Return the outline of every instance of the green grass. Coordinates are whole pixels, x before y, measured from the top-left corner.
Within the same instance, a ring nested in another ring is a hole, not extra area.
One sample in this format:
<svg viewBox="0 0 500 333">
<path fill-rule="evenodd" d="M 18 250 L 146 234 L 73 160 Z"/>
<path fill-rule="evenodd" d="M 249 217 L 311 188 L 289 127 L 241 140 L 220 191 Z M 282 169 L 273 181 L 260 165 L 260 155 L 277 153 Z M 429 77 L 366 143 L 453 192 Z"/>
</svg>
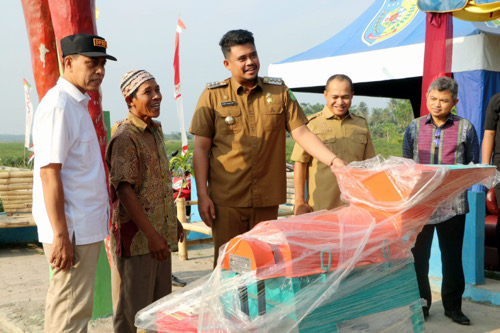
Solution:
<svg viewBox="0 0 500 333">
<path fill-rule="evenodd" d="M 373 142 L 376 154 L 379 154 L 386 158 L 390 156 L 402 157 L 402 142 L 387 142 L 387 139 L 383 138 L 385 139 L 373 139 Z"/>
<path fill-rule="evenodd" d="M 3 160 L 10 157 L 13 158 L 22 158 L 24 155 L 24 142 L 0 142 L 0 159 Z"/>
<path fill-rule="evenodd" d="M 167 153 L 169 156 L 173 151 L 177 150 L 181 153 L 182 146 L 181 142 L 178 140 L 165 140 L 165 142 Z M 291 161 L 290 157 L 292 153 L 295 142 L 292 138 L 287 138 L 286 141 L 286 160 L 290 162 Z M 188 149 L 192 151 L 193 149 L 194 144 L 193 140 L 189 140 L 188 143 Z"/>
<path fill-rule="evenodd" d="M 169 155 L 171 155 L 173 151 L 178 150 L 179 154 L 182 150 L 182 144 L 180 140 L 165 140 L 165 144 L 167 153 Z M 193 150 L 193 146 L 194 144 L 193 140 L 188 140 L 188 150 Z"/>
<path fill-rule="evenodd" d="M 374 139 L 373 142 L 376 154 L 379 154 L 386 158 L 391 156 L 402 157 L 402 143 L 398 142 L 389 142 L 385 139 Z M 292 138 L 287 138 L 286 143 L 286 157 L 287 161 L 291 162 L 290 158 L 292 153 L 295 142 Z"/>
<path fill-rule="evenodd" d="M 292 159 L 291 161 L 291 156 L 295 143 L 295 142 L 292 137 L 288 138 L 287 136 L 286 143 L 286 160 L 289 162 L 293 163 Z"/>
<path fill-rule="evenodd" d="M 0 142 L 0 165 L 16 167 L 26 167 L 23 163 L 24 151 L 24 142 Z M 389 142 L 385 139 L 373 139 L 376 154 L 380 154 L 386 158 L 390 156 L 402 156 L 402 144 L 398 142 Z M 165 144 L 167 152 L 170 155 L 173 151 L 177 150 L 181 153 L 182 147 L 180 140 L 165 140 Z M 286 138 L 286 160 L 292 162 L 290 158 L 295 143 L 292 138 Z M 188 144 L 189 150 L 193 150 L 193 141 L 189 140 Z M 0 198 L 0 212 L 3 212 L 3 206 Z M 30 155 L 28 151 L 26 155 Z"/>
<path fill-rule="evenodd" d="M 28 160 L 31 153 L 30 151 L 26 151 L 26 156 L 24 150 L 24 142 L 0 142 L 0 165 L 13 167 L 30 168 L 30 166 L 26 166 Z"/>
<path fill-rule="evenodd" d="M 22 167 L 24 167 L 23 163 L 24 151 L 24 142 L 0 142 L 0 165 Z M 373 139 L 376 154 L 380 154 L 385 157 L 394 156 L 402 156 L 402 144 L 399 142 L 389 142 L 385 139 Z M 182 147 L 180 140 L 165 140 L 166 150 L 169 155 L 176 150 L 181 151 Z M 290 157 L 295 143 L 292 138 L 286 138 L 286 160 L 291 161 Z M 189 150 L 193 150 L 193 141 L 189 140 L 188 144 Z M 25 154 L 29 156 L 30 151 Z"/>
<path fill-rule="evenodd" d="M 24 153 L 24 142 L 0 142 L 0 165 L 14 167 L 25 167 L 23 163 Z M 179 152 L 183 149 L 180 140 L 165 140 L 166 149 L 169 156 L 173 151 L 178 150 Z M 192 140 L 188 142 L 189 149 L 192 150 L 193 148 L 193 142 Z M 32 152 L 26 151 L 27 159 L 31 154 Z"/>
</svg>

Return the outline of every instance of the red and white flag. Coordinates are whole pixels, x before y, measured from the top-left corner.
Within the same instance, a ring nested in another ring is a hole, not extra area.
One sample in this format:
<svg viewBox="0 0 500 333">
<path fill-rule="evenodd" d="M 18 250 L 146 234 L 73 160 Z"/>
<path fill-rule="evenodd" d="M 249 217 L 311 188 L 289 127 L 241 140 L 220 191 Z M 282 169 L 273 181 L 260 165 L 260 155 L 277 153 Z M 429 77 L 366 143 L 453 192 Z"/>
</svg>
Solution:
<svg viewBox="0 0 500 333">
<path fill-rule="evenodd" d="M 179 17 L 176 30 L 175 49 L 174 60 L 173 64 L 174 68 L 174 84 L 175 88 L 174 97 L 176 101 L 178 118 L 180 123 L 182 146 L 182 153 L 183 155 L 187 152 L 188 148 L 188 144 L 187 137 L 184 124 L 184 116 L 180 84 L 179 58 L 179 37 L 182 30 L 187 28 Z"/>
<path fill-rule="evenodd" d="M 26 114 L 25 137 L 25 147 L 29 149 L 30 148 L 31 138 L 31 133 L 33 117 L 33 106 L 30 97 L 30 92 L 32 89 L 31 85 L 28 82 L 25 78 L 23 78 L 24 92 L 25 98 Z"/>
</svg>

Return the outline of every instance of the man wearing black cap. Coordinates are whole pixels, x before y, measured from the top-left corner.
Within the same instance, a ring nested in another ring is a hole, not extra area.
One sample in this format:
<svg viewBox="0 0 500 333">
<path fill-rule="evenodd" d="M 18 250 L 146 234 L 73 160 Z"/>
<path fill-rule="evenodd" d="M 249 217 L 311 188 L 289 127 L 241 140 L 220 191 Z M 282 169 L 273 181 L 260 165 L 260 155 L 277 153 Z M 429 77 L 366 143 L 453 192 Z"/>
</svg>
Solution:
<svg viewBox="0 0 500 333">
<path fill-rule="evenodd" d="M 55 86 L 47 92 L 37 108 L 33 128 L 33 136 L 35 155 L 33 197 L 33 215 L 38 228 L 39 241 L 43 244 L 45 254 L 53 273 L 46 299 L 45 318 L 45 332 L 86 332 L 88 322 L 92 315 L 94 283 L 98 257 L 102 242 L 108 234 L 107 222 L 109 213 L 105 174 L 97 137 L 88 110 L 88 103 L 90 98 L 86 92 L 99 89 L 104 77 L 106 59 L 117 60 L 106 52 L 107 43 L 102 37 L 86 34 L 76 34 L 61 39 L 61 48 L 64 60 L 64 73 Z"/>
</svg>

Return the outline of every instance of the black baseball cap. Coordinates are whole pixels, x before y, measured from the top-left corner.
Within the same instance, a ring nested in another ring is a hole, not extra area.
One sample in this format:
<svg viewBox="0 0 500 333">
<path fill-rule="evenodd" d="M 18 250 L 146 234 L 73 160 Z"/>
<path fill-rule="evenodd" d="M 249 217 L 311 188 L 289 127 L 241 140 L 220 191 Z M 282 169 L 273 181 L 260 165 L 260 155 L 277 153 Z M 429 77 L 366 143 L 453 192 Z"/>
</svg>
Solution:
<svg viewBox="0 0 500 333">
<path fill-rule="evenodd" d="M 106 53 L 107 44 L 106 40 L 102 37 L 96 35 L 86 34 L 81 33 L 67 36 L 61 39 L 61 49 L 63 54 L 63 58 L 69 55 L 78 54 L 90 57 L 104 57 L 111 60 L 116 61 L 116 58 Z"/>
</svg>

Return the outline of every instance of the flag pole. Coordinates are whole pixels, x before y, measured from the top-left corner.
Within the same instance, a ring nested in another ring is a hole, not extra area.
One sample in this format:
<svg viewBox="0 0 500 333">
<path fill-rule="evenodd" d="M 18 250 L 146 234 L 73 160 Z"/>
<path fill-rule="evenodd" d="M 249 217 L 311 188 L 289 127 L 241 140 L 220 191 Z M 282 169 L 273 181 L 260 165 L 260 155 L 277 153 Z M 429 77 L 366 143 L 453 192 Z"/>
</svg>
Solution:
<svg viewBox="0 0 500 333">
<path fill-rule="evenodd" d="M 174 97 L 176 101 L 178 118 L 180 126 L 181 133 L 182 151 L 182 155 L 186 155 L 188 148 L 188 144 L 187 137 L 185 129 L 184 120 L 184 114 L 182 100 L 180 82 L 179 59 L 179 44 L 180 34 L 182 30 L 187 28 L 179 17 L 176 30 L 175 49 L 173 66 L 174 68 L 174 86 L 175 88 L 174 93 Z"/>
</svg>

